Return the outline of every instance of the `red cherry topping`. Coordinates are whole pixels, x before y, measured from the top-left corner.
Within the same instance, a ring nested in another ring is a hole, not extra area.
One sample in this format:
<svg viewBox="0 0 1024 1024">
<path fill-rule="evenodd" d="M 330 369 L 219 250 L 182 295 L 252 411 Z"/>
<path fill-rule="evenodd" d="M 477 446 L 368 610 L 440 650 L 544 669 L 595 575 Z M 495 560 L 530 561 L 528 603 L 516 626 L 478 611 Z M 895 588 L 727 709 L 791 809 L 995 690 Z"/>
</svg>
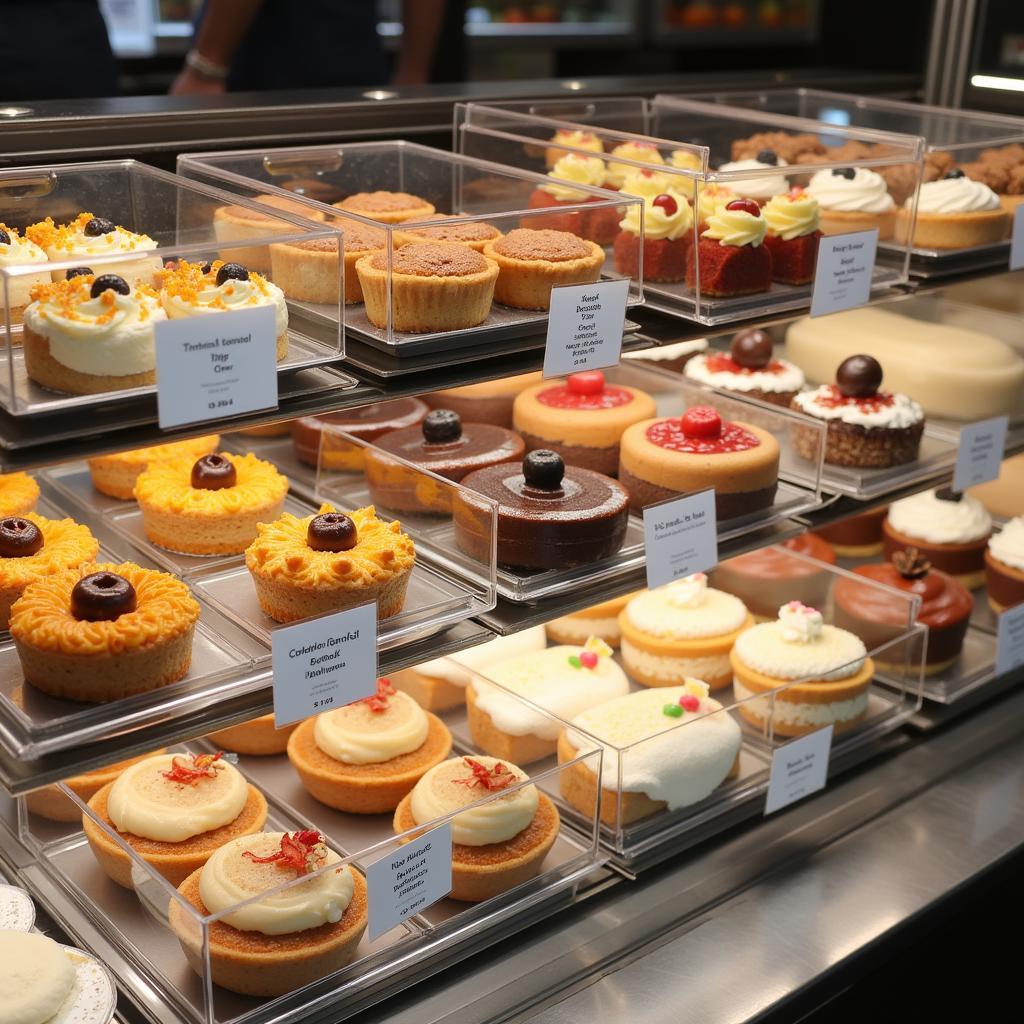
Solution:
<svg viewBox="0 0 1024 1024">
<path fill-rule="evenodd" d="M 605 389 L 605 378 L 601 371 L 593 370 L 570 375 L 567 381 L 568 389 L 571 393 L 581 395 L 594 395 L 599 394 Z"/>
<path fill-rule="evenodd" d="M 718 412 L 710 406 L 695 406 L 688 409 L 681 418 L 681 424 L 684 434 L 691 438 L 707 438 L 720 436 L 722 428 L 722 421 Z"/>
<path fill-rule="evenodd" d="M 760 216 L 761 212 L 760 207 L 755 200 L 744 198 L 740 198 L 732 200 L 726 204 L 726 209 L 732 211 L 744 211 L 756 217 Z"/>
<path fill-rule="evenodd" d="M 678 703 L 685 711 L 692 712 L 699 710 L 700 702 L 698 698 L 691 694 L 684 694 L 679 699 Z"/>
<path fill-rule="evenodd" d="M 583 650 L 579 656 L 580 663 L 583 668 L 592 669 L 597 667 L 598 663 L 598 656 L 595 652 Z"/>
<path fill-rule="evenodd" d="M 659 207 L 663 209 L 668 216 L 674 215 L 678 210 L 678 205 L 675 199 L 671 196 L 667 194 L 660 194 L 652 200 L 652 206 Z"/>
</svg>

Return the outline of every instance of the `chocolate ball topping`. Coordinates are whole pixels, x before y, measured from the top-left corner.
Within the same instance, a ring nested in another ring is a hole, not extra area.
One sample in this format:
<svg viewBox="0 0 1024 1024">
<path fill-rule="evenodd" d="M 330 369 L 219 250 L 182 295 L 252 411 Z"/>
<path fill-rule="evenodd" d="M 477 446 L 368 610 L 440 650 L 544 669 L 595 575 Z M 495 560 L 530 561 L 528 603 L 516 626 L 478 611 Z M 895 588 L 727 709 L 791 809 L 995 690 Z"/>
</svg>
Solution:
<svg viewBox="0 0 1024 1024">
<path fill-rule="evenodd" d="M 191 473 L 191 486 L 196 489 L 209 490 L 215 490 L 233 487 L 237 484 L 237 471 L 230 459 L 222 455 L 214 453 L 200 457 L 194 464 Z"/>
<path fill-rule="evenodd" d="M 428 413 L 422 422 L 421 427 L 424 439 L 428 444 L 442 444 L 449 443 L 459 440 L 462 435 L 462 429 L 461 420 L 458 414 L 452 410 L 438 409 Z"/>
<path fill-rule="evenodd" d="M 310 548 L 317 551 L 342 552 L 354 548 L 358 542 L 358 533 L 354 522 L 349 516 L 338 512 L 320 514 L 312 518 L 307 529 L 307 543 Z"/>
<path fill-rule="evenodd" d="M 80 276 L 91 276 L 93 272 L 92 268 L 85 266 L 78 266 L 67 270 L 65 275 L 67 280 Z"/>
<path fill-rule="evenodd" d="M 9 233 L 4 229 L 0 226 L 0 244 L 10 245 L 11 239 Z"/>
<path fill-rule="evenodd" d="M 137 605 L 136 591 L 129 581 L 120 575 L 110 572 L 97 572 L 84 577 L 77 582 L 71 592 L 71 612 L 76 619 L 91 621 L 108 621 L 135 610 Z"/>
<path fill-rule="evenodd" d="M 11 516 L 0 520 L 0 557 L 9 558 L 27 557 L 41 550 L 44 545 L 43 535 L 37 526 L 26 518 Z"/>
<path fill-rule="evenodd" d="M 852 167 L 843 167 L 841 168 L 834 168 L 832 171 L 833 176 L 837 176 L 842 177 L 848 180 L 854 180 L 856 176 L 856 169 Z"/>
<path fill-rule="evenodd" d="M 836 383 L 841 394 L 851 398 L 867 398 L 876 394 L 882 382 L 883 376 L 882 368 L 878 361 L 867 355 L 859 354 L 848 357 L 840 364 L 836 373 Z"/>
<path fill-rule="evenodd" d="M 107 219 L 99 217 L 92 217 L 85 225 L 82 232 L 89 237 L 96 237 L 113 232 L 116 228 L 113 222 Z"/>
<path fill-rule="evenodd" d="M 204 261 L 200 268 L 202 274 L 205 275 L 209 274 L 212 270 L 212 262 L 208 260 Z"/>
<path fill-rule="evenodd" d="M 545 449 L 538 449 L 528 453 L 523 460 L 523 472 L 526 485 L 537 490 L 554 491 L 560 488 L 564 477 L 565 467 L 563 460 L 559 454 L 551 450 Z"/>
<path fill-rule="evenodd" d="M 223 264 L 218 271 L 215 279 L 218 286 L 223 285 L 227 280 L 249 281 L 249 271 L 241 264 L 232 262 Z"/>
<path fill-rule="evenodd" d="M 953 168 L 943 175 L 943 179 L 957 179 L 966 177 L 965 172 L 959 168 Z"/>
<path fill-rule="evenodd" d="M 732 340 L 730 348 L 730 354 L 735 363 L 745 368 L 752 369 L 764 369 L 771 363 L 773 349 L 773 343 L 769 334 L 762 329 L 747 329 L 737 333 Z"/>
<path fill-rule="evenodd" d="M 772 166 L 778 166 L 779 159 L 777 153 L 770 149 L 763 149 L 756 154 L 756 160 L 760 163 Z"/>
<path fill-rule="evenodd" d="M 935 495 L 938 500 L 954 503 L 960 503 L 963 497 L 963 493 L 955 490 L 949 485 L 937 489 Z"/>
<path fill-rule="evenodd" d="M 128 283 L 120 276 L 113 274 L 104 274 L 95 279 L 90 290 L 91 297 L 96 298 L 106 291 L 111 290 L 122 295 L 130 295 L 131 289 Z"/>
</svg>

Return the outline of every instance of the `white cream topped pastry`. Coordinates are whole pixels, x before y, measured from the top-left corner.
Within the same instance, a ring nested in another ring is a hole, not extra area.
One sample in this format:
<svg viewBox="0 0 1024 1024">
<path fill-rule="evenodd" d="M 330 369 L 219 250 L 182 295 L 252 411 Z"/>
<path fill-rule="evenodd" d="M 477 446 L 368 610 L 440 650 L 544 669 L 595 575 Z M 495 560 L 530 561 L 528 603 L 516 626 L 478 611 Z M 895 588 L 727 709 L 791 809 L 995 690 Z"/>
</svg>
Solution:
<svg viewBox="0 0 1024 1024">
<path fill-rule="evenodd" d="M 948 177 L 921 184 L 918 195 L 917 208 L 918 214 L 952 214 L 1002 210 L 998 195 L 985 184 L 961 175 L 957 177 Z M 905 201 L 905 205 L 909 210 L 913 205 L 913 195 Z"/>
<path fill-rule="evenodd" d="M 692 353 L 705 351 L 709 344 L 707 338 L 699 338 L 643 350 L 622 353 L 622 358 L 629 360 L 639 360 L 659 362 L 673 360 Z"/>
<path fill-rule="evenodd" d="M 0 989 L 3 993 L 0 1017 L 5 1024 L 48 1024 L 62 1009 L 74 990 L 76 978 L 75 967 L 65 950 L 50 938 L 34 932 L 0 932 Z"/>
<path fill-rule="evenodd" d="M 717 240 L 720 245 L 741 247 L 747 245 L 758 247 L 763 243 L 766 234 L 767 226 L 764 216 L 756 216 L 743 209 L 728 209 L 726 205 L 719 205 L 707 219 L 707 227 L 702 233 L 702 237 L 711 240 Z"/>
<path fill-rule="evenodd" d="M 380 680 L 376 697 L 360 700 L 318 716 L 314 726 L 314 739 L 317 747 L 331 758 L 346 764 L 364 765 L 382 763 L 419 749 L 427 739 L 429 724 L 426 713 L 409 695 L 394 690 L 389 683 L 383 692 Z"/>
<path fill-rule="evenodd" d="M 643 198 L 654 197 L 672 187 L 682 187 L 685 180 L 680 176 L 675 176 L 647 169 L 633 169 L 632 173 L 627 175 L 620 189 L 621 192 Z"/>
<path fill-rule="evenodd" d="M 645 240 L 675 240 L 686 237 L 692 232 L 693 216 L 691 207 L 683 196 L 670 188 L 651 196 L 644 196 L 642 207 L 630 207 L 625 216 L 619 223 L 622 230 L 638 236 L 641 234 L 641 208 L 642 212 L 643 233 Z"/>
<path fill-rule="evenodd" d="M 763 170 L 767 172 L 763 175 L 730 179 L 727 184 L 737 195 L 755 199 L 765 199 L 787 190 L 789 186 L 786 176 L 778 172 L 776 168 L 788 166 L 786 161 L 779 158 L 775 164 L 759 161 L 753 157 L 724 163 L 717 169 L 721 172 L 730 172 Z"/>
<path fill-rule="evenodd" d="M 610 154 L 610 158 L 635 161 L 641 163 L 657 165 L 664 165 L 664 159 L 653 143 L 637 142 L 627 142 L 614 147 Z M 621 188 L 627 177 L 635 173 L 639 168 L 634 165 L 623 163 L 610 159 L 607 167 L 605 183 L 615 188 Z"/>
<path fill-rule="evenodd" d="M 741 634 L 734 645 L 734 653 L 746 666 L 761 674 L 782 680 L 840 680 L 856 675 L 862 669 L 867 653 L 864 644 L 856 635 L 840 628 L 824 623 L 820 612 L 797 601 L 792 601 L 780 607 L 778 620 L 759 624 Z"/>
<path fill-rule="evenodd" d="M 819 229 L 820 215 L 820 205 L 817 199 L 805 190 L 800 188 L 795 188 L 786 193 L 774 196 L 762 207 L 762 215 L 766 221 L 768 234 L 786 240 L 790 240 L 812 234 Z"/>
<path fill-rule="evenodd" d="M 904 429 L 921 422 L 924 418 L 924 412 L 918 403 L 905 394 L 879 393 L 880 402 L 860 402 L 853 400 L 842 402 L 836 400 L 837 390 L 834 385 L 823 385 L 817 388 L 797 394 L 793 399 L 796 409 L 824 420 L 840 420 L 844 423 L 870 428 Z"/>
<path fill-rule="evenodd" d="M 564 645 L 498 662 L 488 667 L 487 678 L 563 719 L 571 718 L 590 707 L 628 692 L 629 684 L 624 672 L 611 658 L 612 650 L 601 641 L 591 637 L 582 649 Z M 497 688 L 478 679 L 472 683 L 478 707 L 490 716 L 497 730 L 513 736 L 533 735 L 543 739 L 556 740 L 559 730 L 558 723 Z"/>
<path fill-rule="evenodd" d="M 598 157 L 589 157 L 582 154 L 570 153 L 560 158 L 547 176 L 553 180 L 540 186 L 542 190 L 561 202 L 585 201 L 594 197 L 590 193 L 570 187 L 569 182 L 592 187 L 599 187 L 604 183 L 605 171 L 604 161 Z"/>
<path fill-rule="evenodd" d="M 758 391 L 771 392 L 797 392 L 805 385 L 804 373 L 794 364 L 781 359 L 773 360 L 768 369 L 744 369 L 720 366 L 721 358 L 714 353 L 707 355 L 697 355 L 684 366 L 684 376 L 707 385 L 740 392 Z"/>
<path fill-rule="evenodd" d="M 0 223 L 0 268 L 8 269 L 47 263 L 48 259 L 46 252 L 29 239 L 19 234 L 15 229 Z M 6 280 L 6 303 L 11 308 L 24 307 L 30 300 L 30 292 L 33 286 L 50 281 L 50 272 L 43 272 L 8 276 Z M 0 289 L 0 309 L 4 300 L 4 293 Z"/>
<path fill-rule="evenodd" d="M 665 802 L 671 811 L 706 799 L 729 774 L 741 746 L 741 729 L 719 702 L 709 697 L 706 682 L 688 678 L 682 686 L 652 688 L 620 697 L 578 715 L 569 723 L 603 744 L 602 783 L 607 790 L 644 793 L 651 799 Z M 576 750 L 591 750 L 593 741 L 570 729 L 567 738 Z"/>
<path fill-rule="evenodd" d="M 154 275 L 162 269 L 162 262 L 158 257 L 140 254 L 151 253 L 159 244 L 147 235 L 131 231 L 104 218 L 83 211 L 69 224 L 57 225 L 49 216 L 43 221 L 29 226 L 26 230 L 27 237 L 44 251 L 51 261 L 65 261 L 81 258 L 86 262 L 98 258 L 94 270 L 99 274 L 116 273 L 130 280 L 150 284 L 154 283 Z M 104 258 L 130 253 L 139 254 L 136 258 L 99 262 Z M 53 271 L 54 280 L 63 279 L 65 271 Z"/>
<path fill-rule="evenodd" d="M 488 756 L 475 755 L 447 760 L 432 768 L 418 781 L 411 794 L 410 810 L 416 825 L 424 825 L 441 816 L 453 813 L 490 795 L 528 780 L 529 776 L 518 766 Z M 535 786 L 527 785 L 475 807 L 463 811 L 452 818 L 452 839 L 455 844 L 477 847 L 511 840 L 530 825 L 538 809 L 539 796 Z"/>
<path fill-rule="evenodd" d="M 1018 516 L 1007 522 L 999 533 L 995 534 L 989 541 L 988 548 L 992 558 L 1010 567 L 1024 571 L 1024 517 Z"/>
<path fill-rule="evenodd" d="M 167 754 L 152 757 L 129 767 L 113 783 L 107 801 L 108 815 L 118 831 L 156 841 L 174 843 L 223 827 L 236 819 L 245 807 L 249 796 L 248 784 L 237 768 L 215 755 L 197 755 Z"/>
<path fill-rule="evenodd" d="M 697 573 L 660 588 L 640 594 L 627 605 L 624 612 L 626 619 L 639 630 L 651 636 L 678 639 L 693 639 L 720 636 L 739 630 L 747 622 L 748 612 L 742 601 L 733 595 L 708 587 L 706 574 Z"/>
<path fill-rule="evenodd" d="M 354 880 L 350 868 L 344 865 L 336 870 L 322 870 L 342 859 L 328 848 L 321 834 L 309 831 L 292 833 L 271 832 L 239 837 L 216 850 L 203 868 L 199 880 L 200 897 L 209 912 L 215 914 L 265 893 L 269 894 L 223 916 L 222 921 L 237 929 L 274 936 L 292 934 L 339 922 L 352 901 L 354 890 Z M 276 893 L 270 891 L 306 874 L 312 875 L 305 881 L 299 881 Z"/>
<path fill-rule="evenodd" d="M 991 516 L 979 500 L 968 494 L 959 494 L 959 500 L 945 500 L 939 497 L 936 488 L 895 501 L 889 506 L 888 519 L 891 528 L 905 536 L 936 544 L 962 544 L 988 537 L 992 530 Z"/>
<path fill-rule="evenodd" d="M 495 662 L 540 651 L 546 647 L 545 629 L 542 625 L 529 628 L 517 633 L 500 637 L 446 658 L 434 659 L 416 667 L 417 672 L 430 678 L 442 679 L 459 687 L 464 687 L 471 681 L 474 672 L 482 671 Z"/>
<path fill-rule="evenodd" d="M 884 179 L 878 173 L 865 167 L 826 169 L 814 174 L 805 191 L 818 200 L 823 209 L 843 212 L 882 213 L 892 209 L 895 204 Z"/>
</svg>

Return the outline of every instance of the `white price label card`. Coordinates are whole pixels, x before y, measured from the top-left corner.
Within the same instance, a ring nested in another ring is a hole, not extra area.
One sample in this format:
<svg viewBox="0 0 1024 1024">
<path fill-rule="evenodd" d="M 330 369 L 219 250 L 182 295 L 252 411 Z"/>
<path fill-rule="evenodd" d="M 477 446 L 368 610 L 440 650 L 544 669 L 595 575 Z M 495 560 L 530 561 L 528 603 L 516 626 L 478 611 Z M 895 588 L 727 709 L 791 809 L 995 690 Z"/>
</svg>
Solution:
<svg viewBox="0 0 1024 1024">
<path fill-rule="evenodd" d="M 995 671 L 997 675 L 1005 674 L 1024 665 L 1024 603 L 1008 609 L 999 615 L 998 619 L 996 664 Z"/>
<path fill-rule="evenodd" d="M 813 287 L 810 313 L 812 317 L 829 314 L 863 305 L 869 300 L 875 264 L 879 233 L 878 229 L 836 235 L 824 235 L 820 238 Z"/>
<path fill-rule="evenodd" d="M 708 571 L 718 563 L 717 531 L 714 489 L 709 489 L 646 507 L 643 512 L 647 588 L 654 589 L 693 573 Z"/>
<path fill-rule="evenodd" d="M 1012 227 L 1009 263 L 1009 270 L 1016 270 L 1024 268 L 1024 204 L 1018 204 L 1015 209 L 1014 219 Z"/>
<path fill-rule="evenodd" d="M 275 629 L 272 634 L 273 693 L 275 724 L 278 728 L 374 695 L 377 689 L 377 610 L 374 602 L 351 609 Z"/>
<path fill-rule="evenodd" d="M 367 866 L 366 877 L 368 893 L 367 898 L 369 911 L 368 934 L 371 942 L 450 893 L 452 886 L 452 821 L 447 821 L 399 848 L 388 852 Z"/>
<path fill-rule="evenodd" d="M 1003 457 L 1008 426 L 1007 415 L 973 423 L 961 427 L 952 488 L 961 492 L 970 487 L 998 478 Z"/>
<path fill-rule="evenodd" d="M 278 407 L 275 310 L 268 306 L 157 322 L 155 328 L 158 422 L 162 429 Z"/>
<path fill-rule="evenodd" d="M 625 279 L 600 281 L 590 284 L 552 288 L 543 372 L 544 378 L 617 365 L 620 358 L 629 281 Z"/>
<path fill-rule="evenodd" d="M 829 725 L 790 742 L 773 751 L 765 811 L 766 816 L 824 788 L 827 779 L 830 750 L 833 734 L 833 726 Z"/>
</svg>

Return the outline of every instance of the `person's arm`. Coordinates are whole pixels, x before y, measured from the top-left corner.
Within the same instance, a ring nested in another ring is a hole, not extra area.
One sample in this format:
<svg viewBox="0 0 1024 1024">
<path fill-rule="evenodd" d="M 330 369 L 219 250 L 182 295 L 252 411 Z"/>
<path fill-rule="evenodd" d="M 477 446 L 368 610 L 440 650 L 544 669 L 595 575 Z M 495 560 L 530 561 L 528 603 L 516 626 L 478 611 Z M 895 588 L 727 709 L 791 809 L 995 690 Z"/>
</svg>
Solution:
<svg viewBox="0 0 1024 1024">
<path fill-rule="evenodd" d="M 403 0 L 402 9 L 403 30 L 399 55 L 392 80 L 394 84 L 421 84 L 428 81 L 431 67 L 445 13 L 446 0 Z"/>
<path fill-rule="evenodd" d="M 226 86 L 226 74 L 236 53 L 265 0 L 207 0 L 206 8 L 195 36 L 192 52 L 198 55 L 197 67 L 186 64 L 170 87 L 170 95 L 205 94 L 224 93 Z M 219 68 L 222 74 L 204 74 L 203 65 L 209 65 L 211 70 Z"/>
</svg>

